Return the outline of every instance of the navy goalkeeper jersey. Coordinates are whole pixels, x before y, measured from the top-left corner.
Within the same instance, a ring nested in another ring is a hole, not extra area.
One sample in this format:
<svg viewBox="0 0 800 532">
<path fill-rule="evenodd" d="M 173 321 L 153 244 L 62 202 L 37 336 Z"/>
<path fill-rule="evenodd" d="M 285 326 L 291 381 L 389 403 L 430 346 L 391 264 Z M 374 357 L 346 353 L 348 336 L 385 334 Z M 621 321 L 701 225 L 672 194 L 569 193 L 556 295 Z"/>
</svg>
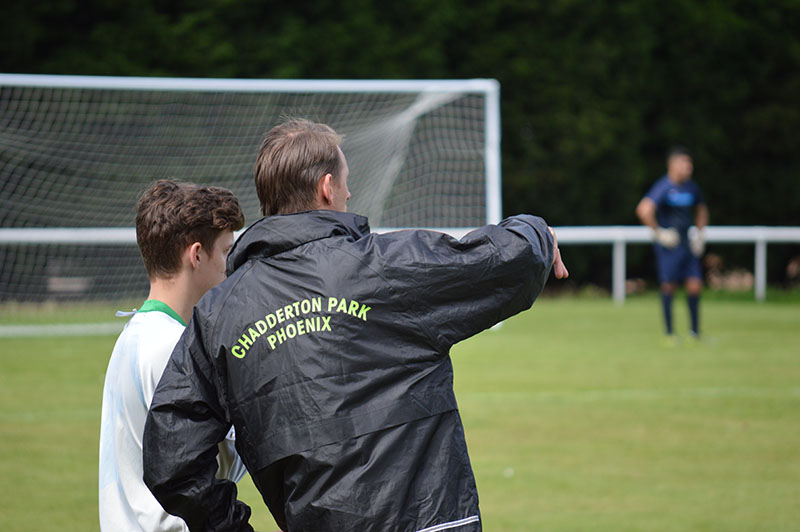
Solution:
<svg viewBox="0 0 800 532">
<path fill-rule="evenodd" d="M 702 192 L 696 182 L 692 180 L 679 184 L 673 182 L 665 175 L 654 184 L 646 195 L 656 204 L 656 215 L 657 223 L 662 227 L 672 227 L 680 232 L 683 240 L 689 227 L 694 223 L 694 213 L 696 206 L 704 203 Z"/>
</svg>

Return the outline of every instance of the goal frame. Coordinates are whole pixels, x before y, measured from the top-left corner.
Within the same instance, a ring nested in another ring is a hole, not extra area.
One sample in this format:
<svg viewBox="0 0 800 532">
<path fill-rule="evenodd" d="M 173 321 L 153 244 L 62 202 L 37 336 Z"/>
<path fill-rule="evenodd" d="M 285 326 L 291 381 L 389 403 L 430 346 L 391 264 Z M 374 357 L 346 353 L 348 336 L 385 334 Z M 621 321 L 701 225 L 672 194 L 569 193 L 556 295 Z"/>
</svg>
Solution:
<svg viewBox="0 0 800 532">
<path fill-rule="evenodd" d="M 484 151 L 486 224 L 497 224 L 502 218 L 501 174 L 500 85 L 497 80 L 485 78 L 463 79 L 324 79 L 320 80 L 292 79 L 239 79 L 95 76 L 20 74 L 0 74 L 0 86 L 70 89 L 127 90 L 145 90 L 197 92 L 348 93 L 413 93 L 460 92 L 484 95 Z M 128 228 L 72 228 L 56 227 L 25 228 L 1 227 L 0 232 L 0 244 L 30 244 L 67 243 L 74 244 L 102 242 L 108 244 L 135 244 L 135 233 Z M 448 233 L 459 238 L 471 228 L 445 227 L 424 228 Z M 401 229 L 376 227 L 377 232 Z"/>
</svg>

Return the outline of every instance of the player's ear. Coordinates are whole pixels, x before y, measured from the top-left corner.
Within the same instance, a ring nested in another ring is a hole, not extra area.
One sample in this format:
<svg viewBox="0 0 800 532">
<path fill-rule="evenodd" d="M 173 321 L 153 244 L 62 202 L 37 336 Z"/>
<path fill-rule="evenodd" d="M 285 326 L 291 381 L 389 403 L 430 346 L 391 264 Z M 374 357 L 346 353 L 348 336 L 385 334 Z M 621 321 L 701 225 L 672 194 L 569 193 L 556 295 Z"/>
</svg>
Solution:
<svg viewBox="0 0 800 532">
<path fill-rule="evenodd" d="M 188 262 L 192 269 L 198 269 L 201 261 L 201 254 L 202 244 L 198 242 L 194 242 L 194 243 L 187 247 L 185 252 L 185 256 Z"/>
</svg>

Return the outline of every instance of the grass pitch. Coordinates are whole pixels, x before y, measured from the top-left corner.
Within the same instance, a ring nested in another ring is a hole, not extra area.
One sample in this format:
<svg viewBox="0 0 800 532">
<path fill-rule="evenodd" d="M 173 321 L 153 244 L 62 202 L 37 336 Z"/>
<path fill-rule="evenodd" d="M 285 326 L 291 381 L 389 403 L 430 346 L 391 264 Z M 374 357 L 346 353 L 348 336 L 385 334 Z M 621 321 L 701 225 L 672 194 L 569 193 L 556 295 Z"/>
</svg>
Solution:
<svg viewBox="0 0 800 532">
<path fill-rule="evenodd" d="M 657 299 L 650 295 L 631 299 L 619 308 L 607 299 L 541 299 L 532 310 L 453 348 L 455 384 L 481 500 L 484 525 L 486 531 L 800 531 L 800 303 L 761 303 L 709 297 L 702 302 L 703 343 L 666 348 L 660 346 L 660 319 Z M 97 455 L 103 378 L 115 335 L 0 338 L 0 531 L 97 531 Z M 28 320 L 25 309 L 0 309 L 0 322 L 46 322 L 63 315 L 63 321 L 107 319 L 114 308 L 70 311 L 57 307 L 46 320 L 38 313 Z M 240 484 L 241 498 L 252 505 L 256 530 L 277 529 L 251 483 L 247 479 Z M 676 297 L 674 313 L 679 333 L 687 321 L 682 298 Z"/>
</svg>

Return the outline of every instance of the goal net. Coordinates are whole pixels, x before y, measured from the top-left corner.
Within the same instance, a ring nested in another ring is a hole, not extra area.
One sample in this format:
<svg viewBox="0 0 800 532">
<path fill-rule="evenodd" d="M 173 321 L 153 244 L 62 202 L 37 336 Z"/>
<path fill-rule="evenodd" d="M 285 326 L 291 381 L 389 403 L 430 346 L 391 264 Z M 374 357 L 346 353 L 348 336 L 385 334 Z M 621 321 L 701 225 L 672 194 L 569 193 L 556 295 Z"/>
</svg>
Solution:
<svg viewBox="0 0 800 532">
<path fill-rule="evenodd" d="M 139 193 L 155 179 L 168 178 L 227 187 L 239 197 L 249 225 L 261 217 L 252 177 L 256 154 L 265 132 L 287 115 L 327 123 L 344 136 L 343 148 L 349 163 L 350 211 L 367 216 L 374 231 L 410 227 L 435 228 L 456 234 L 500 219 L 499 123 L 499 86 L 495 80 L 246 80 L 15 75 L 0 75 L 0 297 L 0 301 L 139 297 L 147 291 L 147 278 L 135 243 L 135 204 Z"/>
</svg>

